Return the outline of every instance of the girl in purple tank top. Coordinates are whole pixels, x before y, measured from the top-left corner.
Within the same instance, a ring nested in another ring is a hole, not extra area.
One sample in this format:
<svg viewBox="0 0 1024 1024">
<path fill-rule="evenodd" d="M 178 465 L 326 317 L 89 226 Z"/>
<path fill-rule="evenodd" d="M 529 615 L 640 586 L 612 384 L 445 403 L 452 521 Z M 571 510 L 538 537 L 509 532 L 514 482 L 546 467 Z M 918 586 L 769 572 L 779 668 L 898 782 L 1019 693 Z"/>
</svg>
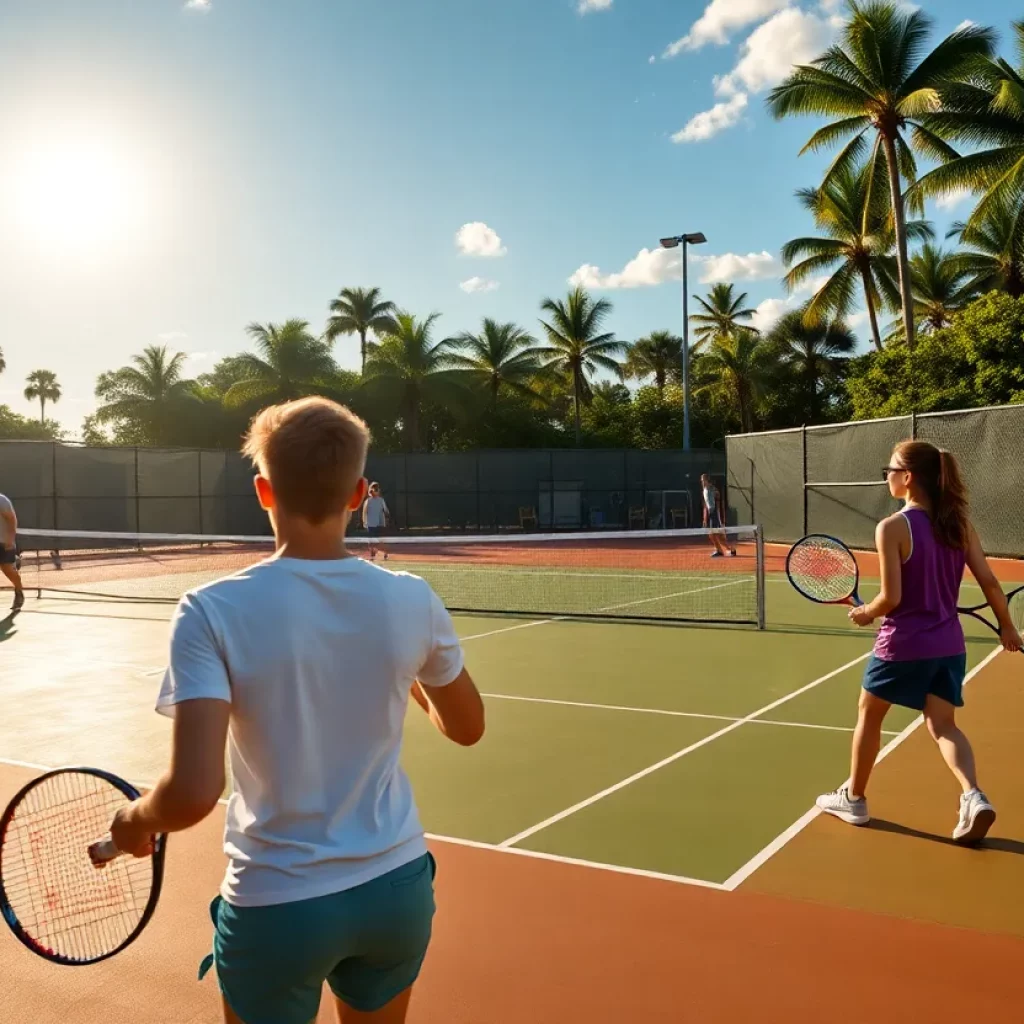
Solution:
<svg viewBox="0 0 1024 1024">
<path fill-rule="evenodd" d="M 898 444 L 884 473 L 893 497 L 904 501 L 904 509 L 881 522 L 875 532 L 881 579 L 880 593 L 874 600 L 849 612 L 850 620 L 862 627 L 882 618 L 873 653 L 866 669 L 853 742 L 850 781 L 837 791 L 817 798 L 818 808 L 857 826 L 869 822 L 865 789 L 880 748 L 882 723 L 893 703 L 921 712 L 945 762 L 962 787 L 958 822 L 952 833 L 954 841 L 967 844 L 983 840 L 995 819 L 995 809 L 978 786 L 972 746 L 955 721 L 955 709 L 963 705 L 962 690 L 966 668 L 965 640 L 956 607 L 965 567 L 969 567 L 1000 625 L 1003 648 L 1019 652 L 1023 641 L 1011 621 L 1004 593 L 989 566 L 976 533 L 969 520 L 966 489 L 954 456 L 925 442 L 909 441 Z"/>
</svg>

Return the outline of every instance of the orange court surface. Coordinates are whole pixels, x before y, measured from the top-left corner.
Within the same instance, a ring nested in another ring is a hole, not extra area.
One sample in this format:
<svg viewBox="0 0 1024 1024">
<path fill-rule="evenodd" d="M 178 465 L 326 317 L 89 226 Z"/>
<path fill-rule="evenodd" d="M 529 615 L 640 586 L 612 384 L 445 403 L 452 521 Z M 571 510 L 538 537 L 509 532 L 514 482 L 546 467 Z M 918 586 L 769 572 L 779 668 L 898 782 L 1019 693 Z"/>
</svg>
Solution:
<svg viewBox="0 0 1024 1024">
<path fill-rule="evenodd" d="M 962 722 L 975 746 L 983 784 L 1000 813 L 992 833 L 980 849 L 958 848 L 948 837 L 956 818 L 956 787 L 915 717 L 896 708 L 886 724 L 884 758 L 871 785 L 872 826 L 855 829 L 813 811 L 814 796 L 845 779 L 858 684 L 872 636 L 848 627 L 842 610 L 803 603 L 782 575 L 780 550 L 768 549 L 767 628 L 661 625 L 459 615 L 469 668 L 486 694 L 489 732 L 482 745 L 467 752 L 444 743 L 415 708 L 409 714 L 404 757 L 438 864 L 436 935 L 412 1001 L 411 1024 L 838 1023 L 1021 1021 L 1024 999 L 1024 657 L 996 652 L 993 636 L 977 624 L 968 627 L 970 676 Z M 151 710 L 166 656 L 168 606 L 59 594 L 30 599 L 21 615 L 0 621 L 0 805 L 44 766 L 83 764 L 110 769 L 139 784 L 153 780 L 166 763 L 170 724 Z M 0 1019 L 5 1024 L 214 1024 L 222 1019 L 215 977 L 197 982 L 198 965 L 212 945 L 208 906 L 223 872 L 220 811 L 198 828 L 170 838 L 164 892 L 152 924 L 124 954 L 92 967 L 65 969 L 38 960 L 6 933 L 0 934 Z M 719 587 L 742 569 L 743 552 L 720 576 L 689 577 L 691 589 Z M 997 565 L 1003 583 L 1021 580 L 1024 561 Z M 317 1021 L 334 1020 L 326 998 Z"/>
</svg>

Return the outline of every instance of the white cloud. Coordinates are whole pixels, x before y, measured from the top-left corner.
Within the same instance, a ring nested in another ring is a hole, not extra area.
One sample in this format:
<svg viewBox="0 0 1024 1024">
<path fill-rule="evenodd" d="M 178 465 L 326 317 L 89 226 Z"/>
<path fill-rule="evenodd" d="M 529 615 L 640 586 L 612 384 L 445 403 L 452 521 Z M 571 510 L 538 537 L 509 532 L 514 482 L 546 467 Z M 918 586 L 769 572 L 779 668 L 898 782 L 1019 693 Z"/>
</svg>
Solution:
<svg viewBox="0 0 1024 1024">
<path fill-rule="evenodd" d="M 579 0 L 577 7 L 577 12 L 582 15 L 597 11 L 611 9 L 614 0 Z"/>
<path fill-rule="evenodd" d="M 653 55 L 651 55 L 648 59 L 648 65 L 652 65 L 657 62 L 656 61 L 657 58 Z"/>
<path fill-rule="evenodd" d="M 490 292 L 497 290 L 500 286 L 499 282 L 477 276 L 475 276 L 463 281 L 459 285 L 460 289 L 469 294 Z"/>
<path fill-rule="evenodd" d="M 626 289 L 657 286 L 670 281 L 678 281 L 681 277 L 681 264 L 678 250 L 643 248 L 620 272 L 604 274 L 598 266 L 584 263 L 569 279 L 570 286 L 579 285 L 589 289 Z M 700 283 L 707 284 L 723 281 L 740 281 L 757 280 L 779 277 L 780 266 L 773 256 L 766 251 L 744 256 L 730 253 L 716 256 L 691 255 L 690 260 L 698 266 Z"/>
<path fill-rule="evenodd" d="M 712 0 L 701 16 L 693 25 L 688 33 L 668 46 L 663 54 L 666 59 L 674 57 L 686 50 L 697 50 L 710 43 L 721 45 L 727 43 L 732 31 L 760 21 L 764 18 L 788 6 L 790 0 Z"/>
<path fill-rule="evenodd" d="M 847 318 L 847 326 L 854 330 L 864 326 L 868 325 L 870 320 L 868 312 L 865 310 L 852 315 Z"/>
<path fill-rule="evenodd" d="M 157 339 L 166 344 L 183 340 L 188 339 L 188 334 L 184 332 L 176 330 L 164 332 L 157 334 Z"/>
<path fill-rule="evenodd" d="M 785 315 L 797 307 L 798 301 L 794 296 L 784 299 L 771 298 L 763 301 L 757 306 L 751 320 L 751 325 L 763 333 L 769 331 Z"/>
<path fill-rule="evenodd" d="M 731 97 L 744 90 L 757 93 L 778 84 L 790 74 L 794 65 L 808 63 L 820 55 L 834 39 L 835 29 L 828 21 L 795 8 L 785 8 L 757 28 L 740 47 L 740 60 L 729 74 L 715 78 L 715 92 L 722 97 Z"/>
<path fill-rule="evenodd" d="M 680 258 L 677 252 L 661 248 L 651 250 L 644 248 L 619 273 L 603 274 L 598 266 L 587 264 L 581 266 L 569 279 L 570 285 L 594 289 L 624 289 L 655 286 L 670 280 L 677 280 L 681 278 Z"/>
<path fill-rule="evenodd" d="M 944 210 L 953 210 L 971 199 L 973 194 L 972 192 L 966 189 L 958 189 L 938 197 L 935 202 L 938 208 Z"/>
<path fill-rule="evenodd" d="M 195 363 L 206 363 L 215 361 L 220 358 L 220 354 L 214 349 L 209 351 L 200 351 L 188 353 L 187 357 L 188 361 Z"/>
<path fill-rule="evenodd" d="M 212 0 L 188 0 L 185 4 L 185 9 L 204 12 L 208 12 L 212 7 Z"/>
<path fill-rule="evenodd" d="M 830 279 L 830 275 L 822 275 L 805 281 L 794 290 L 794 294 L 800 295 L 802 294 L 814 296 Z"/>
<path fill-rule="evenodd" d="M 956 26 L 955 31 L 961 31 L 975 26 L 977 22 L 975 22 L 970 19 L 966 19 Z"/>
<path fill-rule="evenodd" d="M 504 256 L 507 252 L 507 248 L 503 246 L 500 236 L 484 222 L 471 222 L 463 225 L 458 231 L 455 237 L 456 244 L 461 253 L 465 255 L 487 258 L 495 258 Z"/>
<path fill-rule="evenodd" d="M 730 253 L 708 256 L 697 254 L 691 256 L 692 261 L 701 267 L 700 281 L 704 284 L 712 284 L 722 282 L 763 280 L 780 277 L 781 266 L 774 256 L 767 251 L 744 255 Z"/>
<path fill-rule="evenodd" d="M 677 144 L 705 141 L 738 123 L 748 105 L 748 97 L 742 93 L 737 93 L 727 100 L 718 103 L 710 109 L 699 113 L 692 117 L 682 129 L 672 135 L 672 141 Z"/>
</svg>

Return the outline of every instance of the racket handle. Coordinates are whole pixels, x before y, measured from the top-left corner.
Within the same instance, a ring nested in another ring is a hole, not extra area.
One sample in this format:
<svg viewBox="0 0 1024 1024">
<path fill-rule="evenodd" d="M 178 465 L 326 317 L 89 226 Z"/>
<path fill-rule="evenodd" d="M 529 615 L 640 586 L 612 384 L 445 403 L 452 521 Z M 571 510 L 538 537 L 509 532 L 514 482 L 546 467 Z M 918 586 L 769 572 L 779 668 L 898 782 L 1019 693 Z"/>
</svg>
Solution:
<svg viewBox="0 0 1024 1024">
<path fill-rule="evenodd" d="M 89 856 L 94 865 L 101 866 L 121 856 L 121 852 L 117 847 L 112 839 L 108 837 L 105 839 L 97 842 L 90 845 L 88 850 Z"/>
</svg>

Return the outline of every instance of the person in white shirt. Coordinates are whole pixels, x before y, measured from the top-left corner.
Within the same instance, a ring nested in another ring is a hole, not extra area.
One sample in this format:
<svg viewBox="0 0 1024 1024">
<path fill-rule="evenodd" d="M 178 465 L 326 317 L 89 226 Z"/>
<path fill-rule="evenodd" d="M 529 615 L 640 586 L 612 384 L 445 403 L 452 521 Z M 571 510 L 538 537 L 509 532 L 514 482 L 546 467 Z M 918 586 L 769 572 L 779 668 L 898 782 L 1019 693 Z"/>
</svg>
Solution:
<svg viewBox="0 0 1024 1024">
<path fill-rule="evenodd" d="M 24 605 L 24 593 L 22 580 L 18 568 L 17 541 L 17 517 L 13 504 L 9 498 L 0 493 L 0 573 L 8 579 L 14 588 L 14 598 L 11 611 L 17 611 Z"/>
<path fill-rule="evenodd" d="M 721 557 L 727 553 L 731 557 L 736 557 L 736 550 L 734 546 L 728 545 L 725 540 L 724 523 L 724 506 L 720 493 L 708 474 L 701 474 L 701 481 L 703 512 L 703 523 L 708 532 L 714 548 L 711 557 Z"/>
<path fill-rule="evenodd" d="M 174 719 L 171 766 L 151 792 L 117 814 L 110 831 L 118 850 L 139 857 L 151 853 L 153 835 L 189 828 L 212 812 L 225 787 L 224 752 L 227 741 L 233 786 L 226 819 L 227 873 L 211 911 L 215 922 L 214 953 L 227 1024 L 309 1024 L 316 1016 L 325 979 L 336 996 L 339 1021 L 401 1024 L 429 942 L 434 909 L 433 870 L 410 785 L 399 763 L 404 720 L 410 695 L 448 739 L 467 747 L 482 739 L 484 704 L 466 669 L 451 617 L 427 583 L 414 575 L 392 572 L 350 555 L 343 542 L 349 519 L 364 504 L 367 428 L 352 412 L 323 398 L 309 398 L 265 409 L 253 422 L 244 450 L 257 463 L 256 492 L 273 525 L 278 550 L 264 562 L 185 595 L 172 623 L 170 657 L 157 708 Z"/>
<path fill-rule="evenodd" d="M 362 508 L 363 525 L 370 537 L 369 552 L 371 561 L 375 559 L 378 549 L 383 553 L 383 560 L 387 560 L 388 554 L 380 540 L 382 532 L 387 525 L 390 513 L 377 482 L 369 484 L 368 495 Z"/>
</svg>

